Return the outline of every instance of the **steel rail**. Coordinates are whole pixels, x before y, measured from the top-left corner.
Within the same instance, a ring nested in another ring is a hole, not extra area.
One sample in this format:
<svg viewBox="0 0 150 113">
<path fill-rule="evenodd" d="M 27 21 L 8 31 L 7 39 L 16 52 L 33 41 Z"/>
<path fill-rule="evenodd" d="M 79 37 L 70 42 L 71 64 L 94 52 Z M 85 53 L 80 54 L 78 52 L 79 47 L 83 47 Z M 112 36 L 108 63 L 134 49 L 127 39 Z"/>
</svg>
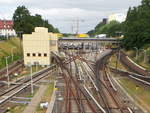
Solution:
<svg viewBox="0 0 150 113">
<path fill-rule="evenodd" d="M 68 77 L 70 77 L 72 81 L 76 88 L 77 87 L 79 91 L 80 89 L 80 91 L 86 99 L 86 100 L 88 104 L 88 105 L 92 111 L 93 113 L 97 113 L 90 101 L 89 99 L 84 93 L 80 87 L 79 84 L 76 83 L 71 74 L 66 66 L 62 65 L 61 60 L 58 56 L 55 57 L 57 57 L 56 60 L 60 60 L 61 61 L 57 61 L 58 64 L 64 69 L 65 69 L 70 76 Z"/>
<path fill-rule="evenodd" d="M 1 97 L 6 95 L 10 93 L 10 95 L 6 96 L 7 97 L 1 100 L 0 101 L 0 105 L 4 103 L 5 102 L 18 93 L 29 86 L 30 84 L 30 80 L 27 80 L 23 82 L 22 85 L 18 85 L 13 88 L 9 90 L 8 90 L 2 94 L 0 95 Z M 38 72 L 34 74 L 36 75 L 33 75 L 33 83 L 34 83 L 42 79 L 43 78 L 45 78 L 49 73 L 49 69 L 53 68 L 52 69 L 54 68 L 52 67 L 56 67 L 54 65 L 52 66 L 47 68 L 42 70 L 43 71 L 39 71 L 39 74 Z M 14 90 L 17 89 L 16 91 Z M 25 86 L 24 84 L 25 82 Z M 43 76 L 40 76 L 41 75 Z"/>
</svg>

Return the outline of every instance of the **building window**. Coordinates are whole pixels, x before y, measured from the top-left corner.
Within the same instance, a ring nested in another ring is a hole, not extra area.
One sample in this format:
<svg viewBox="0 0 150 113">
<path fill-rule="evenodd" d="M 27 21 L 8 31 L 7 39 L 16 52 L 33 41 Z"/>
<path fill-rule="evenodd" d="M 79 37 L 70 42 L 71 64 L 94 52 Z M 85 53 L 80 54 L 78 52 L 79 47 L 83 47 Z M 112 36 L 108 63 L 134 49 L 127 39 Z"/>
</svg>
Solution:
<svg viewBox="0 0 150 113">
<path fill-rule="evenodd" d="M 30 57 L 30 53 L 27 53 L 27 56 Z"/>
<path fill-rule="evenodd" d="M 35 53 L 32 54 L 34 58 L 36 55 Z"/>
<path fill-rule="evenodd" d="M 41 57 L 41 53 L 38 53 L 38 56 Z"/>
<path fill-rule="evenodd" d="M 44 53 L 44 57 L 47 57 L 47 55 L 48 54 Z"/>
</svg>

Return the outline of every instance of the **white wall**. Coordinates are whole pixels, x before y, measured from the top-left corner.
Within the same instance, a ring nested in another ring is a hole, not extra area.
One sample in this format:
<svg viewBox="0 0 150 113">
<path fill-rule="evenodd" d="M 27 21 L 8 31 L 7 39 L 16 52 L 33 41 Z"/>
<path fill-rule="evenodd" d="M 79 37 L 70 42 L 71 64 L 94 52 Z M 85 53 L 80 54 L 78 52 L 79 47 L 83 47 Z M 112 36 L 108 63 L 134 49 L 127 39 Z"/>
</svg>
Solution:
<svg viewBox="0 0 150 113">
<path fill-rule="evenodd" d="M 0 29 L 0 36 L 16 36 L 16 33 L 14 29 Z"/>
</svg>

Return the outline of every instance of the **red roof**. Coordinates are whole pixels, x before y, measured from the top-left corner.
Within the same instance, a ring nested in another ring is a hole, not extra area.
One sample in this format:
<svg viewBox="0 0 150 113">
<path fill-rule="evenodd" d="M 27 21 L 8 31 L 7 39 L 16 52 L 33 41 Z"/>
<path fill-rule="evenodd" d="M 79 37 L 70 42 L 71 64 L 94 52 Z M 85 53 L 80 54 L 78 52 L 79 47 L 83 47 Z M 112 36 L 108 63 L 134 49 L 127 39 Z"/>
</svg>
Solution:
<svg viewBox="0 0 150 113">
<path fill-rule="evenodd" d="M 13 21 L 11 20 L 0 20 L 0 29 L 13 29 Z"/>
</svg>

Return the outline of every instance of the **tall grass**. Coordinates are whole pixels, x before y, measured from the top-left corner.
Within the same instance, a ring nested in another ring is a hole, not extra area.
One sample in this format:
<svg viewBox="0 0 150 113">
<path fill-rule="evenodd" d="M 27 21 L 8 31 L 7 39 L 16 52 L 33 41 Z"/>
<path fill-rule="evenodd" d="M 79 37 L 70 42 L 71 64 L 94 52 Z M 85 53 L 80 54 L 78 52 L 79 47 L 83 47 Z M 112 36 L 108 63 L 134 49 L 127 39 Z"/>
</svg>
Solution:
<svg viewBox="0 0 150 113">
<path fill-rule="evenodd" d="M 8 59 L 8 64 L 12 63 L 12 62 L 18 60 L 19 58 L 20 60 L 22 56 L 21 52 L 22 53 L 21 49 L 20 48 L 20 39 L 18 38 L 12 38 L 10 39 L 5 41 L 1 41 L 0 44 L 0 68 L 2 68 L 6 66 L 6 61 L 5 57 L 10 56 Z M 14 60 L 12 61 L 11 54 L 12 56 L 12 48 L 14 48 L 13 51 L 14 56 Z"/>
</svg>

